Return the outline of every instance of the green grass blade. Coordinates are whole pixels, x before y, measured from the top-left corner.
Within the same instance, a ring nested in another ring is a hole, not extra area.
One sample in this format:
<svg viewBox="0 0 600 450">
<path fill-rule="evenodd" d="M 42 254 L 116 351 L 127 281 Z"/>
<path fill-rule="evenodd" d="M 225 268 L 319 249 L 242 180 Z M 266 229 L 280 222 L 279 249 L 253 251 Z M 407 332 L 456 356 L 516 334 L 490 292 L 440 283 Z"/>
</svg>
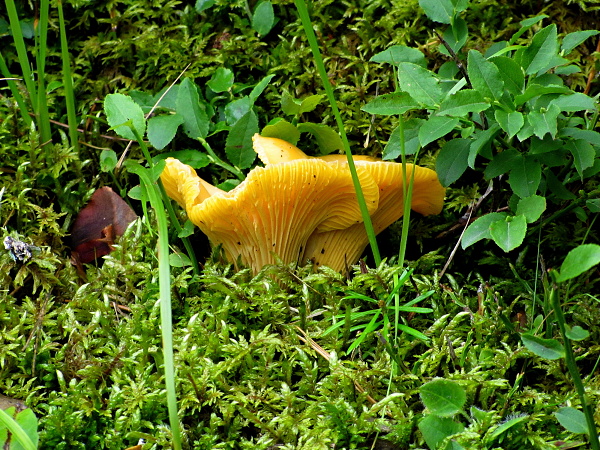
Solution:
<svg viewBox="0 0 600 450">
<path fill-rule="evenodd" d="M 37 74 L 37 108 L 35 112 L 38 118 L 38 125 L 42 143 L 46 143 L 51 141 L 51 133 L 50 122 L 47 104 L 48 104 L 46 92 L 45 79 L 45 71 L 47 48 L 47 36 L 49 17 L 49 0 L 42 0 L 40 4 L 40 15 L 38 27 L 38 32 L 35 33 L 37 45 L 36 44 L 37 54 L 36 58 Z M 50 155 L 47 155 L 49 165 L 54 162 Z"/>
<path fill-rule="evenodd" d="M 28 128 L 31 126 L 32 120 L 29 114 L 27 106 L 25 101 L 20 93 L 16 84 L 11 78 L 13 78 L 11 74 L 1 53 L 0 54 L 0 73 L 2 73 L 2 76 L 6 78 L 6 81 L 11 91 L 12 95 L 16 102 L 20 112 L 22 118 Z"/>
<path fill-rule="evenodd" d="M 68 49 L 66 30 L 62 5 L 62 1 L 60 0 L 57 3 L 59 18 L 61 52 L 63 75 L 63 83 L 64 87 L 70 138 L 71 144 L 75 151 L 79 150 L 76 109 L 72 75 L 71 71 L 70 56 Z"/>
<path fill-rule="evenodd" d="M 37 448 L 30 438 L 23 429 L 11 416 L 7 414 L 4 410 L 0 409 L 0 423 L 3 423 L 6 428 L 11 432 L 21 446 L 26 450 L 35 450 Z M 13 445 L 11 444 L 10 448 L 13 448 Z"/>
<path fill-rule="evenodd" d="M 377 266 L 381 263 L 381 259 L 374 230 L 358 177 L 355 165 L 352 157 L 348 140 L 345 131 L 344 126 L 336 101 L 335 96 L 326 71 L 309 15 L 306 5 L 305 0 L 295 0 L 295 4 L 297 9 L 319 73 L 321 78 L 341 136 L 347 158 L 355 189 L 365 228 L 374 257 L 374 261 Z"/>
</svg>

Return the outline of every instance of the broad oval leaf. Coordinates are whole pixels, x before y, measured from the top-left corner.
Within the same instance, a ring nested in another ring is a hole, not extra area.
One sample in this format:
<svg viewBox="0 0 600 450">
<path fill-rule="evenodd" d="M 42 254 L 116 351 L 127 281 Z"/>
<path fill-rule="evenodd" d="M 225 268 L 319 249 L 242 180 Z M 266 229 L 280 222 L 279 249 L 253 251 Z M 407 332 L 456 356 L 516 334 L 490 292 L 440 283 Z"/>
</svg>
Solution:
<svg viewBox="0 0 600 450">
<path fill-rule="evenodd" d="M 393 45 L 387 49 L 373 56 L 370 60 L 371 62 L 384 63 L 388 63 L 393 65 L 397 65 L 402 62 L 410 62 L 426 68 L 427 63 L 424 55 L 420 50 L 402 45 Z"/>
<path fill-rule="evenodd" d="M 449 417 L 454 415 L 461 411 L 466 401 L 466 393 L 464 389 L 454 381 L 440 378 L 431 381 L 425 384 L 420 388 L 419 393 L 422 401 L 432 414 L 443 417 Z"/>
<path fill-rule="evenodd" d="M 563 56 L 567 55 L 576 47 L 582 43 L 587 39 L 592 36 L 599 34 L 600 32 L 595 30 L 586 30 L 584 31 L 578 31 L 567 34 L 563 39 L 561 47 L 561 52 Z"/>
<path fill-rule="evenodd" d="M 519 215 L 517 216 L 508 216 L 502 221 L 495 221 L 490 226 L 491 237 L 500 248 L 506 252 L 508 252 L 516 248 L 521 245 L 525 237 L 527 228 L 527 222 L 524 215 Z"/>
<path fill-rule="evenodd" d="M 396 92 L 388 94 L 384 94 L 376 97 L 360 109 L 370 114 L 385 115 L 401 115 L 410 110 L 419 108 L 419 106 L 413 98 L 407 92 Z"/>
<path fill-rule="evenodd" d="M 131 128 L 132 127 L 136 130 L 140 137 L 144 136 L 146 128 L 146 121 L 142 109 L 131 97 L 121 94 L 116 93 L 107 95 L 104 102 L 104 108 L 107 118 L 108 123 L 118 135 L 124 138 L 132 140 L 136 140 L 135 135 Z"/>
<path fill-rule="evenodd" d="M 275 19 L 273 7 L 272 3 L 267 0 L 258 4 L 252 17 L 252 27 L 259 35 L 263 36 L 269 33 L 272 28 L 274 24 Z"/>
<path fill-rule="evenodd" d="M 443 186 L 447 186 L 459 179 L 468 167 L 467 163 L 469 154 L 470 144 L 470 139 L 454 139 L 446 143 L 439 153 L 436 162 L 436 169 L 440 182 Z"/>
<path fill-rule="evenodd" d="M 569 252 L 561 266 L 560 272 L 557 278 L 557 282 L 563 282 L 569 280 L 578 276 L 600 263 L 600 245 L 594 244 L 582 244 Z"/>
<path fill-rule="evenodd" d="M 163 115 L 151 117 L 148 121 L 148 126 L 147 135 L 150 142 L 156 149 L 161 150 L 173 140 L 178 128 L 183 122 L 183 117 L 178 114 L 170 114 L 168 115 Z"/>
<path fill-rule="evenodd" d="M 538 220 L 543 212 L 546 210 L 546 198 L 538 195 L 532 195 L 534 196 L 527 197 L 520 199 L 517 205 L 516 214 L 519 215 L 524 215 L 528 223 L 532 223 Z"/>
<path fill-rule="evenodd" d="M 183 115 L 183 129 L 188 136 L 193 139 L 205 138 L 209 130 L 209 120 L 204 105 L 201 103 L 197 88 L 191 79 L 185 78 L 181 83 L 177 92 L 176 109 L 178 114 Z"/>
<path fill-rule="evenodd" d="M 483 239 L 491 239 L 491 235 L 490 228 L 491 224 L 497 221 L 504 221 L 507 215 L 506 213 L 501 213 L 493 212 L 478 218 L 469 225 L 462 236 L 461 245 L 463 249 L 465 249 Z"/>
<path fill-rule="evenodd" d="M 320 150 L 320 153 L 324 155 L 339 150 L 343 150 L 343 142 L 338 132 L 332 128 L 324 124 L 318 124 L 310 122 L 305 122 L 298 124 L 298 130 L 302 133 L 307 132 L 311 134 L 316 140 Z"/>
<path fill-rule="evenodd" d="M 470 113 L 478 113 L 487 109 L 490 107 L 490 103 L 486 102 L 482 95 L 478 91 L 471 89 L 464 89 L 446 98 L 441 104 L 438 113 L 439 115 L 446 116 L 462 117 Z"/>
<path fill-rule="evenodd" d="M 494 114 L 496 119 L 498 123 L 502 128 L 508 135 L 509 139 L 518 133 L 523 126 L 525 122 L 523 114 L 519 111 L 515 111 L 507 112 L 501 109 L 497 109 Z"/>
<path fill-rule="evenodd" d="M 588 331 L 577 325 L 572 327 L 568 327 L 568 324 L 567 326 L 566 335 L 569 339 L 577 341 L 583 340 L 587 338 L 590 334 Z"/>
<path fill-rule="evenodd" d="M 515 194 L 522 198 L 529 197 L 535 194 L 541 181 L 541 167 L 539 162 L 532 158 L 523 157 L 523 158 L 515 161 L 514 166 L 510 172 L 509 179 L 509 183 Z"/>
<path fill-rule="evenodd" d="M 443 448 L 439 445 L 448 437 L 461 432 L 464 430 L 464 425 L 450 418 L 439 417 L 431 414 L 426 416 L 419 422 L 418 427 L 429 449 Z M 455 447 L 448 446 L 444 448 L 450 450 L 455 450 Z"/>
<path fill-rule="evenodd" d="M 589 432 L 585 416 L 583 412 L 571 407 L 564 407 L 555 412 L 554 414 L 557 419 L 562 426 L 567 430 L 572 433 L 579 434 L 588 434 Z"/>
<path fill-rule="evenodd" d="M 284 119 L 279 118 L 272 121 L 267 125 L 263 128 L 260 134 L 265 137 L 271 137 L 275 138 L 282 139 L 294 145 L 296 145 L 300 137 L 300 132 L 297 127 L 292 124 Z"/>
<path fill-rule="evenodd" d="M 208 86 L 213 92 L 218 93 L 227 91 L 233 86 L 234 78 L 234 74 L 229 68 L 219 67 L 213 74 L 211 78 L 207 83 Z"/>
<path fill-rule="evenodd" d="M 563 345 L 555 339 L 545 339 L 535 336 L 527 334 L 521 334 L 522 341 L 526 348 L 535 354 L 545 359 L 554 360 L 561 358 L 565 356 L 565 351 Z"/>
<path fill-rule="evenodd" d="M 498 67 L 493 63 L 487 60 L 482 54 L 475 50 L 470 50 L 468 54 L 468 62 L 467 69 L 470 80 L 474 89 L 479 92 L 484 96 L 491 99 L 500 99 L 504 92 L 504 81 Z"/>
<path fill-rule="evenodd" d="M 573 161 L 576 169 L 582 181 L 584 176 L 583 174 L 584 170 L 594 165 L 596 155 L 596 151 L 588 141 L 583 139 L 575 139 L 577 140 L 568 141 L 565 146 L 570 151 L 573 156 Z"/>
<path fill-rule="evenodd" d="M 226 141 L 226 145 L 225 149 L 227 157 L 231 163 L 239 168 L 244 169 L 250 167 L 256 158 L 256 154 L 253 149 L 252 140 L 252 136 L 258 132 L 258 118 L 252 109 L 240 119 L 239 119 L 229 132 Z"/>
<path fill-rule="evenodd" d="M 432 72 L 418 65 L 411 63 L 402 63 L 398 65 L 398 77 L 400 88 L 407 93 L 416 101 L 428 107 L 434 107 L 440 103 L 442 96 L 442 91 L 438 80 Z"/>
<path fill-rule="evenodd" d="M 432 142 L 443 137 L 454 129 L 459 123 L 460 119 L 456 117 L 434 116 L 425 122 L 419 131 L 419 140 L 422 147 L 423 147 Z"/>
</svg>

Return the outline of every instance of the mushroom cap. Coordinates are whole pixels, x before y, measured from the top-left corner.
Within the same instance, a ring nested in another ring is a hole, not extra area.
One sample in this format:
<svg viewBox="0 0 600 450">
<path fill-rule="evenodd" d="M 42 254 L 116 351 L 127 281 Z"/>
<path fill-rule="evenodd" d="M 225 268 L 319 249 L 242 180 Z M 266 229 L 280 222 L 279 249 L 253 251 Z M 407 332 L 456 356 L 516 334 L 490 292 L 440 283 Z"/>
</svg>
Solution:
<svg viewBox="0 0 600 450">
<path fill-rule="evenodd" d="M 275 254 L 285 263 L 297 261 L 301 258 L 309 236 L 316 230 L 323 232 L 341 228 L 347 228 L 356 223 L 360 223 L 362 219 L 350 173 L 346 170 L 340 170 L 339 163 L 329 163 L 315 159 L 301 159 L 252 169 L 240 185 L 228 192 L 218 190 L 199 178 L 193 169 L 179 162 L 168 161 L 161 177 L 168 195 L 184 206 L 190 220 L 206 234 L 213 245 L 222 245 L 227 258 L 234 263 L 240 258 L 242 263 L 251 267 L 256 272 L 265 265 L 276 263 Z M 359 177 L 370 214 L 377 209 L 379 197 L 378 188 L 368 170 L 359 170 Z"/>
<path fill-rule="evenodd" d="M 316 232 L 309 238 L 305 252 L 304 258 L 313 260 L 316 265 L 326 265 L 340 272 L 356 262 L 368 244 L 368 238 L 363 224 L 358 224 L 345 229 L 335 230 L 327 232 Z M 404 181 L 401 164 L 381 161 L 371 162 L 357 160 L 356 165 L 369 171 L 379 186 L 380 199 L 378 208 L 371 216 L 375 233 L 378 234 L 401 217 L 404 209 Z M 427 168 L 406 164 L 406 171 L 409 180 L 415 170 L 411 208 L 424 215 L 438 214 L 442 211 L 445 190 L 439 181 L 435 172 Z"/>
<path fill-rule="evenodd" d="M 292 144 L 281 139 L 261 136 L 261 135 L 257 133 L 253 135 L 253 149 L 258 155 L 260 160 L 266 165 L 293 161 L 293 160 L 309 158 L 304 152 Z"/>
</svg>

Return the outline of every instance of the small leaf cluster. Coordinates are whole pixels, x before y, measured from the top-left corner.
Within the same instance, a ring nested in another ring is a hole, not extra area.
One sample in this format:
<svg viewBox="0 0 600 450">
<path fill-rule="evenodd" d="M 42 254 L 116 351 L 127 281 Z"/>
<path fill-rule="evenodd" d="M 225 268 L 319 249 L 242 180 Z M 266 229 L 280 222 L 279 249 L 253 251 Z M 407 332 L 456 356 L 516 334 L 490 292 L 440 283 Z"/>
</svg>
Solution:
<svg viewBox="0 0 600 450">
<path fill-rule="evenodd" d="M 362 108 L 373 114 L 391 115 L 427 110 L 427 118 L 413 117 L 394 130 L 384 151 L 384 159 L 394 159 L 400 155 L 401 134 L 406 154 L 411 154 L 441 139 L 445 139 L 436 161 L 436 170 L 442 184 L 448 186 L 462 178 L 469 168 L 482 171 L 486 180 L 494 180 L 496 186 L 506 184 L 512 195 L 508 202 L 509 212 L 494 212 L 479 218 L 467 229 L 462 241 L 463 249 L 482 239 L 491 239 L 507 253 L 522 244 L 529 224 L 536 223 L 549 208 L 548 201 L 557 204 L 578 199 L 571 186 L 585 187 L 584 183 L 600 173 L 600 133 L 594 130 L 598 116 L 597 100 L 583 93 L 571 90 L 564 78 L 581 70 L 566 58 L 574 49 L 598 31 L 576 31 L 568 34 L 560 41 L 555 23 L 536 30 L 544 15 L 521 21 L 521 28 L 509 40 L 495 43 L 484 53 L 474 49 L 463 51 L 468 41 L 468 27 L 459 14 L 467 8 L 467 2 L 434 1 L 422 0 L 420 4 L 431 19 L 449 25 L 441 38 L 440 52 L 451 58 L 435 72 L 428 69 L 425 55 L 418 50 L 403 46 L 394 46 L 374 56 L 371 61 L 392 64 L 397 72 L 398 88 L 396 92 L 379 96 Z M 578 217 L 585 221 L 588 214 L 598 212 L 599 191 L 591 183 L 576 206 Z M 522 37 L 536 29 L 530 41 Z"/>
</svg>

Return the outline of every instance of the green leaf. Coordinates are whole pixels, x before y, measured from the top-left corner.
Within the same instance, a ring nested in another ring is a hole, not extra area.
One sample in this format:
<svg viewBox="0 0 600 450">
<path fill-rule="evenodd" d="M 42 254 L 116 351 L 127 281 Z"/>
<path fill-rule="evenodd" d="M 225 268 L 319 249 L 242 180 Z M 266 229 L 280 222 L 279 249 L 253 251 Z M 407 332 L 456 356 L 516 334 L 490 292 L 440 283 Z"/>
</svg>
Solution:
<svg viewBox="0 0 600 450">
<path fill-rule="evenodd" d="M 483 152 L 486 153 L 491 153 L 491 143 L 497 134 L 501 129 L 497 123 L 492 123 L 489 128 L 482 130 L 476 130 L 474 134 L 472 135 L 473 139 L 470 146 L 468 161 L 469 167 L 475 169 L 475 160 L 477 156 Z"/>
<path fill-rule="evenodd" d="M 229 132 L 226 141 L 225 151 L 228 159 L 235 166 L 242 169 L 250 167 L 256 158 L 256 154 L 253 149 L 252 140 L 252 136 L 258 132 L 258 119 L 254 111 L 251 110 L 239 119 Z"/>
<path fill-rule="evenodd" d="M 135 135 L 130 127 L 133 127 L 141 137 L 145 136 L 146 122 L 142 109 L 131 97 L 121 94 L 110 94 L 106 96 L 104 103 L 104 108 L 107 118 L 108 123 L 118 135 L 124 138 L 132 140 L 136 140 Z"/>
<path fill-rule="evenodd" d="M 195 4 L 195 8 L 198 13 L 200 13 L 211 7 L 215 4 L 215 0 L 197 0 Z"/>
<path fill-rule="evenodd" d="M 562 407 L 556 412 L 554 414 L 557 419 L 562 426 L 568 431 L 572 433 L 579 434 L 588 434 L 589 432 L 585 416 L 583 412 L 571 407 Z"/>
<path fill-rule="evenodd" d="M 183 117 L 179 114 L 169 114 L 167 115 L 163 115 L 151 117 L 148 121 L 148 126 L 147 135 L 151 145 L 160 151 L 173 140 L 178 128 L 184 121 Z"/>
<path fill-rule="evenodd" d="M 295 116 L 299 114 L 300 109 L 301 101 L 294 98 L 288 92 L 284 91 L 281 98 L 281 108 L 285 115 Z"/>
<path fill-rule="evenodd" d="M 595 30 L 588 30 L 584 31 L 578 31 L 567 34 L 563 39 L 561 49 L 561 54 L 564 56 L 568 55 L 573 49 L 582 43 L 590 37 L 599 34 L 600 32 Z"/>
<path fill-rule="evenodd" d="M 594 99 L 582 93 L 574 93 L 567 95 L 563 95 L 551 101 L 550 105 L 555 105 L 559 107 L 561 111 L 573 112 L 586 110 L 593 111 L 597 109 L 597 105 Z"/>
<path fill-rule="evenodd" d="M 11 450 L 33 450 L 38 448 L 38 442 L 39 438 L 37 417 L 31 409 L 27 408 L 17 413 L 15 407 L 10 407 L 5 410 L 0 410 L 0 443 L 2 447 Z M 7 442 L 8 432 L 12 433 L 10 445 Z"/>
<path fill-rule="evenodd" d="M 461 117 L 471 113 L 478 113 L 487 109 L 490 105 L 490 103 L 485 101 L 482 95 L 478 91 L 471 89 L 465 89 L 448 96 L 441 104 L 438 114 L 442 116 L 450 116 Z"/>
<path fill-rule="evenodd" d="M 460 178 L 468 166 L 467 161 L 469 153 L 470 139 L 454 139 L 447 142 L 441 150 L 436 160 L 436 169 L 440 182 L 443 186 L 447 186 Z"/>
<path fill-rule="evenodd" d="M 411 96 L 417 102 L 428 107 L 433 107 L 439 104 L 442 97 L 442 91 L 438 80 L 432 72 L 422 67 L 412 63 L 403 62 L 398 65 L 398 77 L 400 88 Z"/>
<path fill-rule="evenodd" d="M 571 153 L 573 155 L 575 167 L 583 182 L 583 171 L 589 167 L 593 166 L 596 155 L 596 151 L 589 142 L 583 139 L 578 139 L 574 140 L 570 140 L 566 142 L 565 146 Z"/>
<path fill-rule="evenodd" d="M 557 282 L 565 282 L 578 276 L 600 263 L 600 245 L 594 244 L 582 244 L 570 251 L 567 255 L 561 267 L 559 275 L 557 277 Z"/>
<path fill-rule="evenodd" d="M 533 98 L 546 94 L 571 94 L 574 92 L 572 90 L 565 86 L 553 84 L 545 84 L 547 85 L 533 83 L 528 85 L 525 91 L 521 94 L 515 96 L 514 100 L 516 106 L 522 105 Z"/>
<path fill-rule="evenodd" d="M 516 215 L 521 215 L 525 216 L 527 223 L 532 223 L 538 220 L 543 212 L 546 210 L 546 198 L 541 196 L 536 195 L 532 195 L 532 196 L 520 199 L 517 204 Z"/>
<path fill-rule="evenodd" d="M 320 103 L 325 96 L 323 95 L 312 95 L 302 99 L 298 112 L 300 114 L 313 111 Z"/>
<path fill-rule="evenodd" d="M 523 70 L 520 65 L 511 58 L 504 56 L 498 56 L 490 59 L 490 60 L 498 69 L 504 82 L 504 86 L 507 91 L 514 95 L 522 94 L 525 84 L 525 75 Z"/>
<path fill-rule="evenodd" d="M 309 122 L 304 122 L 299 124 L 298 125 L 298 129 L 301 133 L 308 132 L 314 136 L 321 151 L 321 154 L 328 154 L 338 150 L 343 150 L 343 143 L 338 132 L 326 125 L 322 124 L 317 124 Z"/>
<path fill-rule="evenodd" d="M 397 65 L 402 62 L 409 62 L 426 68 L 427 62 L 423 53 L 417 49 L 401 45 L 393 45 L 387 49 L 373 56 L 370 60 L 371 62 L 384 63 L 388 63 L 393 65 Z"/>
<path fill-rule="evenodd" d="M 360 109 L 370 114 L 383 115 L 401 115 L 412 109 L 418 109 L 419 105 L 415 101 L 408 93 L 404 92 L 394 92 L 396 93 L 384 94 L 376 97 Z"/>
<path fill-rule="evenodd" d="M 419 5 L 430 19 L 436 22 L 447 24 L 451 24 L 456 14 L 466 9 L 468 2 L 461 0 L 456 1 L 448 0 L 419 0 Z"/>
<path fill-rule="evenodd" d="M 250 99 L 253 104 L 263 92 L 269 84 L 270 82 L 275 76 L 274 74 L 265 77 L 258 83 L 257 83 L 248 96 Z"/>
<path fill-rule="evenodd" d="M 579 341 L 584 340 L 589 337 L 590 333 L 588 331 L 577 325 L 570 328 L 567 324 L 566 337 L 572 340 Z"/>
<path fill-rule="evenodd" d="M 477 91 L 487 98 L 499 100 L 502 96 L 504 91 L 504 81 L 499 69 L 495 64 L 489 61 L 479 52 L 475 50 L 470 50 L 468 54 L 467 71 L 473 87 Z"/>
<path fill-rule="evenodd" d="M 100 154 L 100 167 L 102 172 L 111 172 L 116 166 L 118 162 L 118 159 L 115 152 L 109 149 L 104 149 Z"/>
<path fill-rule="evenodd" d="M 560 113 L 560 108 L 554 104 L 550 104 L 546 110 L 534 111 L 530 112 L 527 116 L 528 121 L 532 125 L 534 133 L 539 139 L 543 139 L 544 135 L 548 133 L 554 138 L 555 138 L 557 131 L 557 120 Z"/>
<path fill-rule="evenodd" d="M 503 151 L 494 156 L 484 171 L 484 177 L 488 180 L 509 172 L 514 167 L 517 162 L 521 162 L 523 159 L 523 155 L 517 150 L 513 148 L 508 149 Z"/>
<path fill-rule="evenodd" d="M 520 160 L 515 161 L 514 166 L 510 172 L 509 179 L 509 183 L 515 194 L 522 198 L 529 197 L 536 193 L 541 180 L 541 167 L 539 162 L 532 158 L 525 157 Z"/>
<path fill-rule="evenodd" d="M 479 241 L 485 239 L 490 239 L 492 238 L 490 230 L 491 224 L 498 221 L 504 221 L 507 216 L 507 213 L 490 213 L 480 217 L 471 223 L 465 231 L 462 237 L 461 244 L 462 248 L 465 249 Z"/>
<path fill-rule="evenodd" d="M 449 417 L 454 415 L 461 411 L 466 401 L 466 393 L 463 387 L 451 380 L 437 378 L 421 386 L 419 393 L 422 401 L 425 406 L 434 415 L 442 417 Z"/>
<path fill-rule="evenodd" d="M 420 128 L 425 121 L 423 119 L 413 118 L 404 122 L 404 134 L 405 146 L 404 150 L 406 155 L 413 155 L 421 148 L 418 135 Z M 394 160 L 400 156 L 401 154 L 400 125 L 393 130 L 388 142 L 384 149 L 382 157 L 385 160 Z"/>
<path fill-rule="evenodd" d="M 433 116 L 425 122 L 419 131 L 419 140 L 422 147 L 424 147 L 428 144 L 444 136 L 449 133 L 459 124 L 460 118 L 440 116 Z"/>
<path fill-rule="evenodd" d="M 525 347 L 536 355 L 549 360 L 556 360 L 565 356 L 565 351 L 563 345 L 555 339 L 544 339 L 528 334 L 521 334 L 522 341 Z"/>
<path fill-rule="evenodd" d="M 462 17 L 455 16 L 453 19 L 453 24 L 444 31 L 443 38 L 455 54 L 459 52 L 466 42 L 468 37 L 468 29 L 466 21 Z M 440 45 L 438 48 L 441 53 L 447 56 L 452 56 L 445 45 Z"/>
<path fill-rule="evenodd" d="M 506 216 L 503 221 L 495 221 L 490 226 L 490 231 L 491 237 L 500 248 L 506 252 L 508 252 L 516 248 L 521 245 L 525 237 L 527 229 L 527 222 L 524 215 L 520 215 L 516 216 Z"/>
<path fill-rule="evenodd" d="M 190 266 L 193 264 L 192 263 L 188 256 L 183 253 L 170 253 L 169 256 L 169 265 L 173 267 L 183 267 Z"/>
<path fill-rule="evenodd" d="M 208 86 L 213 92 L 218 93 L 228 91 L 233 85 L 234 79 L 234 75 L 231 70 L 226 68 L 220 67 L 213 74 L 211 78 L 207 83 Z"/>
<path fill-rule="evenodd" d="M 232 126 L 252 109 L 253 103 L 249 96 L 245 96 L 230 102 L 226 105 L 224 110 L 227 124 Z"/>
<path fill-rule="evenodd" d="M 212 162 L 208 155 L 197 150 L 187 149 L 184 150 L 162 153 L 155 157 L 156 162 L 160 159 L 165 159 L 169 157 L 177 159 L 183 163 L 188 165 L 195 169 L 203 168 L 207 166 Z"/>
<path fill-rule="evenodd" d="M 262 129 L 261 135 L 265 137 L 270 137 L 282 139 L 292 144 L 296 145 L 300 137 L 300 132 L 296 126 L 285 120 L 280 118 L 272 121 Z"/>
<path fill-rule="evenodd" d="M 439 445 L 448 437 L 461 432 L 464 430 L 464 426 L 450 418 L 445 418 L 432 415 L 427 415 L 419 422 L 418 427 L 429 449 L 439 449 Z"/>
<path fill-rule="evenodd" d="M 497 109 L 494 114 L 496 119 L 498 123 L 507 134 L 510 139 L 518 133 L 523 126 L 525 122 L 523 114 L 519 111 L 515 111 L 507 112 L 501 109 Z"/>
<path fill-rule="evenodd" d="M 525 415 L 518 416 L 504 422 L 495 429 L 488 437 L 492 440 L 496 439 L 509 429 L 522 422 L 528 419 L 530 416 L 523 414 Z"/>
<path fill-rule="evenodd" d="M 258 4 L 256 8 L 252 17 L 252 27 L 259 35 L 264 36 L 269 33 L 273 26 L 275 21 L 273 6 L 271 2 L 266 0 Z"/>
<path fill-rule="evenodd" d="M 555 24 L 551 24 L 534 34 L 531 44 L 516 55 L 515 58 L 519 60 L 527 75 L 535 74 L 548 67 L 548 62 L 553 60 L 558 53 L 558 49 L 557 28 Z"/>
<path fill-rule="evenodd" d="M 204 105 L 200 102 L 200 98 L 198 92 L 197 87 L 190 78 L 185 78 L 181 83 L 177 92 L 176 109 L 177 113 L 183 117 L 183 128 L 186 135 L 193 139 L 205 138 L 208 134 L 209 128 L 209 120 Z"/>
</svg>

